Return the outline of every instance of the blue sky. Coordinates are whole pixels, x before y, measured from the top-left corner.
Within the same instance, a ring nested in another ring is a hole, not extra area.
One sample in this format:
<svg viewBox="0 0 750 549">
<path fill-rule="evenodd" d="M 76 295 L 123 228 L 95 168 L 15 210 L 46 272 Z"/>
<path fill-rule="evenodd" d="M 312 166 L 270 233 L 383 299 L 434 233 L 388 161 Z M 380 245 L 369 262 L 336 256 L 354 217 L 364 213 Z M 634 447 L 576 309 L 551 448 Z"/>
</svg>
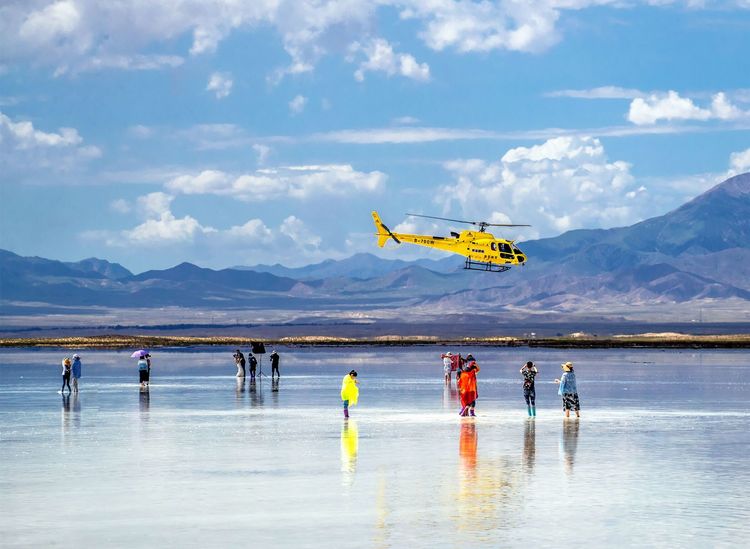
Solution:
<svg viewBox="0 0 750 549">
<path fill-rule="evenodd" d="M 471 1 L 259 0 L 247 2 L 180 0 L 165 2 L 63 0 L 0 3 L 0 247 L 19 253 L 73 261 L 94 255 L 116 261 L 135 271 L 167 267 L 186 260 L 211 268 L 276 262 L 299 265 L 366 251 L 393 258 L 440 257 L 439 253 L 407 247 L 377 250 L 369 211 L 377 208 L 385 222 L 398 230 L 445 234 L 455 226 L 405 217 L 406 212 L 533 225 L 500 233 L 521 240 L 558 235 L 568 229 L 627 225 L 669 211 L 731 175 L 750 169 L 750 1 L 595 0 Z"/>
</svg>

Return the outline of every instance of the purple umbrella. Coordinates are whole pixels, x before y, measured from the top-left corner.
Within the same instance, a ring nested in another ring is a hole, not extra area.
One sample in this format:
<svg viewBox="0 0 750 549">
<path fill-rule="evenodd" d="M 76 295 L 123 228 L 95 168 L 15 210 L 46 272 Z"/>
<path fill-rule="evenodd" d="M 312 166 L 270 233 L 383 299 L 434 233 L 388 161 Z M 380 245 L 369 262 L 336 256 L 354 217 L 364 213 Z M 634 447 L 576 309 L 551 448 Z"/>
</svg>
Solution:
<svg viewBox="0 0 750 549">
<path fill-rule="evenodd" d="M 143 349 L 142 350 L 138 350 L 134 352 L 131 354 L 131 358 L 143 358 L 147 355 L 149 355 L 149 351 Z"/>
</svg>

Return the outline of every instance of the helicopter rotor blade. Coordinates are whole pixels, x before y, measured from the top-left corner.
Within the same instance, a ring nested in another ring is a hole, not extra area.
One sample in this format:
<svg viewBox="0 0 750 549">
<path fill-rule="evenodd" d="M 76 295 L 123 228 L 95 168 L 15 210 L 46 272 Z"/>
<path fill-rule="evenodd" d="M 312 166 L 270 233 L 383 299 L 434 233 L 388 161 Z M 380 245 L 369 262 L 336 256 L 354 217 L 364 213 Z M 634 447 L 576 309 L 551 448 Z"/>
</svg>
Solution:
<svg viewBox="0 0 750 549">
<path fill-rule="evenodd" d="M 484 226 L 486 227 L 490 226 L 505 227 L 529 227 L 532 225 L 522 224 L 500 224 L 494 223 L 480 222 L 461 220 L 454 219 L 441 217 L 410 213 L 406 213 L 406 215 L 417 217 L 427 218 L 469 224 L 479 226 Z"/>
</svg>

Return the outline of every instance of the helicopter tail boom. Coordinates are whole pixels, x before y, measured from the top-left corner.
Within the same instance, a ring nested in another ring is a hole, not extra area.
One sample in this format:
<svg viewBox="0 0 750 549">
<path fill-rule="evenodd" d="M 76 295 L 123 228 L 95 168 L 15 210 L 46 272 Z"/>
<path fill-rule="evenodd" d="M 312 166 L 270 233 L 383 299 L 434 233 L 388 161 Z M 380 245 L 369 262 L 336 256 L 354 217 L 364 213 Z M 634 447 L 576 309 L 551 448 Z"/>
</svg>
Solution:
<svg viewBox="0 0 750 549">
<path fill-rule="evenodd" d="M 383 224 L 377 212 L 373 210 L 372 215 L 377 230 L 378 242 L 378 246 L 382 248 L 385 244 L 389 238 L 392 238 L 395 242 L 399 244 L 401 243 L 399 239 Z"/>
</svg>

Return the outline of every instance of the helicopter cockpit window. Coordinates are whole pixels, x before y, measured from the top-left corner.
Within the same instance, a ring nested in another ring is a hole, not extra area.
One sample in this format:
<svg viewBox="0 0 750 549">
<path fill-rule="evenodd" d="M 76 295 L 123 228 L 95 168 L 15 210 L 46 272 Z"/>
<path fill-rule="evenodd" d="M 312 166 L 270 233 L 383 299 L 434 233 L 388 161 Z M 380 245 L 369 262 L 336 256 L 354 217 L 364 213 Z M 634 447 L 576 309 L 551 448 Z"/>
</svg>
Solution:
<svg viewBox="0 0 750 549">
<path fill-rule="evenodd" d="M 495 242 L 491 243 L 491 247 L 492 251 L 497 251 L 497 247 L 495 243 L 493 243 Z"/>
<path fill-rule="evenodd" d="M 513 246 L 513 250 L 515 253 L 516 254 L 521 254 L 522 252 L 515 246 Z"/>
<path fill-rule="evenodd" d="M 506 253 L 512 253 L 510 246 L 506 243 L 501 243 L 499 244 L 500 250 L 501 252 Z"/>
</svg>

